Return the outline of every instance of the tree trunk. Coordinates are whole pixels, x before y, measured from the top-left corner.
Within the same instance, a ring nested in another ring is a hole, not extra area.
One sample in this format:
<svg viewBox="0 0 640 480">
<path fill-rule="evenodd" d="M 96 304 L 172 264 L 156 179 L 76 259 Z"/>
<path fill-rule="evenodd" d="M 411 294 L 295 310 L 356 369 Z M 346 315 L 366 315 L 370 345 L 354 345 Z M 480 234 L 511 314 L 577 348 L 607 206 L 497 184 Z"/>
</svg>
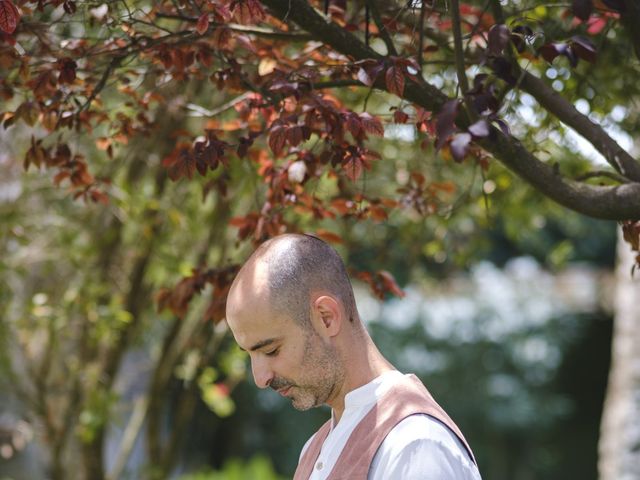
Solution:
<svg viewBox="0 0 640 480">
<path fill-rule="evenodd" d="M 636 271 L 632 279 L 631 270 L 634 255 L 629 244 L 624 243 L 620 229 L 618 233 L 617 262 L 615 277 L 614 311 L 615 317 L 613 337 L 611 366 L 601 425 L 598 468 L 600 480 L 640 480 L 640 310 L 638 302 L 640 298 L 640 272 Z"/>
</svg>

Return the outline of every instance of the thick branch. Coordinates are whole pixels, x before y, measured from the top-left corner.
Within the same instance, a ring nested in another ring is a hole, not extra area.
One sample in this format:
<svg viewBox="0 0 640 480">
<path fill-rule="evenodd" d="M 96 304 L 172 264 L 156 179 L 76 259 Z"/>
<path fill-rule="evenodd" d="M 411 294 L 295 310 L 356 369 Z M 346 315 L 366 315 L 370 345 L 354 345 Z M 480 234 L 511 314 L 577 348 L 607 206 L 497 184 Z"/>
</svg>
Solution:
<svg viewBox="0 0 640 480">
<path fill-rule="evenodd" d="M 503 164 L 529 182 L 532 186 L 560 204 L 566 207 L 592 217 L 604 219 L 617 220 L 628 218 L 640 218 L 640 183 L 629 183 L 617 186 L 594 186 L 570 180 L 558 173 L 555 169 L 539 160 L 518 141 L 511 137 L 507 137 L 500 130 L 492 129 L 491 135 L 493 139 L 480 142 L 483 147 L 495 154 Z"/>
<path fill-rule="evenodd" d="M 520 87 L 535 98 L 545 109 L 552 113 L 562 122 L 573 129 L 587 140 L 602 154 L 609 164 L 628 179 L 635 181 L 640 181 L 640 164 L 609 136 L 601 126 L 593 122 L 586 116 L 582 114 L 567 100 L 552 89 L 542 80 L 528 72 L 523 71 Z"/>
<path fill-rule="evenodd" d="M 322 41 L 341 53 L 357 59 L 372 58 L 382 58 L 382 55 L 367 47 L 355 36 L 322 15 L 305 0 L 262 0 L 262 3 L 269 7 L 282 21 L 292 20 L 304 30 L 311 34 L 314 39 Z"/>
<path fill-rule="evenodd" d="M 596 186 L 579 183 L 562 177 L 549 166 L 538 159 L 516 139 L 510 136 L 506 136 L 496 129 L 492 129 L 491 140 L 487 139 L 481 142 L 482 147 L 490 152 L 502 163 L 547 196 L 566 207 L 592 217 L 616 220 L 640 218 L 640 183 L 633 183 L 617 186 Z M 306 0 L 262 0 L 278 17 L 292 21 L 321 41 L 329 45 L 337 51 L 358 60 L 370 58 L 382 58 L 379 54 L 366 47 L 359 39 L 337 25 L 328 21 L 311 7 Z M 438 112 L 448 97 L 434 86 L 423 80 L 418 84 L 410 82 L 406 85 L 404 97 L 428 110 Z M 381 89 L 385 88 L 382 82 L 378 81 L 375 86 Z M 461 127 L 469 120 L 461 120 Z M 627 168 L 626 160 L 620 160 Z"/>
</svg>

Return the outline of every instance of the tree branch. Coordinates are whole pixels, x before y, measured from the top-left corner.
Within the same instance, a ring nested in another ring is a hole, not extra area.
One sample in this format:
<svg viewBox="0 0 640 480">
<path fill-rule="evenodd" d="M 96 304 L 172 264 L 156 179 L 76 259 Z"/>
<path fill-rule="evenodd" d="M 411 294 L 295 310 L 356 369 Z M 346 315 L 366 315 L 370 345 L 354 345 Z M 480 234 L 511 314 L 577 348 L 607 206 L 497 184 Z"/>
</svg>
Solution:
<svg viewBox="0 0 640 480">
<path fill-rule="evenodd" d="M 458 0 L 451 0 L 452 27 L 454 38 L 454 46 L 456 66 L 457 75 L 463 98 L 468 93 L 469 88 L 465 70 L 463 46 L 462 43 L 461 20 Z"/>
<path fill-rule="evenodd" d="M 604 157 L 614 169 L 632 181 L 640 182 L 640 163 L 630 155 L 613 139 L 607 133 L 600 125 L 594 123 L 586 116 L 582 114 L 569 102 L 563 97 L 552 89 L 543 81 L 527 71 L 521 71 L 516 74 L 521 80 L 520 87 L 535 98 L 545 109 L 553 114 L 562 122 L 573 129 L 591 143 Z"/>
<path fill-rule="evenodd" d="M 490 5 L 495 21 L 499 24 L 504 24 L 505 22 L 505 18 L 500 0 L 490 0 Z"/>
<path fill-rule="evenodd" d="M 190 112 L 189 116 L 196 117 L 198 116 L 203 117 L 214 117 L 232 108 L 239 103 L 240 103 L 249 98 L 251 92 L 247 92 L 238 96 L 218 107 L 212 110 L 209 110 L 199 105 L 192 103 L 186 104 L 186 109 Z"/>
<path fill-rule="evenodd" d="M 211 22 L 209 25 L 209 29 L 224 27 L 237 32 L 251 34 L 258 36 L 289 41 L 307 41 L 311 39 L 311 36 L 307 34 L 296 32 L 283 32 L 255 26 L 249 26 L 233 23 L 223 24 Z M 157 12 L 156 17 L 183 21 L 196 24 L 199 18 L 172 14 L 158 13 Z"/>
<path fill-rule="evenodd" d="M 564 178 L 530 152 L 515 138 L 504 134 L 496 128 L 491 128 L 491 136 L 478 143 L 491 153 L 503 164 L 545 195 L 568 208 L 595 218 L 618 220 L 640 218 L 640 183 L 633 183 L 617 186 L 598 186 L 583 184 Z M 318 40 L 322 41 L 340 53 L 350 56 L 357 60 L 371 58 L 380 59 L 380 55 L 368 48 L 355 36 L 323 17 L 304 0 L 262 0 L 280 19 L 286 18 L 293 21 Z M 434 86 L 422 79 L 419 83 L 413 82 L 406 83 L 404 98 L 430 111 L 438 112 L 449 98 Z M 464 129 L 468 124 L 468 119 L 460 119 L 458 123 Z M 383 81 L 378 80 L 375 85 L 378 89 L 385 89 Z"/>
<path fill-rule="evenodd" d="M 315 82 L 310 85 L 315 90 L 340 87 L 348 87 L 353 86 L 364 87 L 367 86 L 357 80 L 344 79 L 340 80 L 336 80 L 320 82 Z"/>
<path fill-rule="evenodd" d="M 382 20 L 378 7 L 376 0 L 366 0 L 366 3 L 369 7 L 371 14 L 378 29 L 379 33 L 387 48 L 388 55 L 398 56 L 398 53 L 389 34 L 389 32 Z"/>
<path fill-rule="evenodd" d="M 102 76 L 83 105 L 78 110 L 78 114 L 89 108 L 92 102 L 105 86 L 110 76 L 113 72 L 120 64 L 124 56 L 114 56 L 111 61 L 105 70 Z"/>
<path fill-rule="evenodd" d="M 422 0 L 420 8 L 419 31 L 418 30 L 419 39 L 418 52 L 417 59 L 418 63 L 422 68 L 424 59 L 423 60 L 424 52 L 424 26 L 426 11 L 426 4 Z"/>
<path fill-rule="evenodd" d="M 558 173 L 554 168 L 538 159 L 517 140 L 504 134 L 499 130 L 493 127 L 488 138 L 479 142 L 482 147 L 491 152 L 506 166 L 527 181 L 538 190 L 558 203 L 568 208 L 591 217 L 612 220 L 633 219 L 640 218 L 640 183 L 628 183 L 617 186 L 595 186 L 569 180 Z"/>
</svg>

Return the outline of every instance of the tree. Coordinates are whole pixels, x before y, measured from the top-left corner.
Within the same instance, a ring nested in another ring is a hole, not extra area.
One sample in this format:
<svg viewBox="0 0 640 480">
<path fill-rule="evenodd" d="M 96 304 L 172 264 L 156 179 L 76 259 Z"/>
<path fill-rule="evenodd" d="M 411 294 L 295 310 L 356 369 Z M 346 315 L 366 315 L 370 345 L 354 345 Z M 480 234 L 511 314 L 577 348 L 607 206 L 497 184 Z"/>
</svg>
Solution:
<svg viewBox="0 0 640 480">
<path fill-rule="evenodd" d="M 640 292 L 638 279 L 629 278 L 629 271 L 634 260 L 620 237 L 618 249 L 618 263 L 616 271 L 615 313 L 616 317 L 614 342 L 612 349 L 612 367 L 610 373 L 605 406 L 601 428 L 601 438 L 599 446 L 599 471 L 603 480 L 625 477 L 633 478 L 639 475 L 638 432 L 637 428 L 640 411 L 637 399 L 639 381 L 637 351 L 633 346 L 637 341 L 640 331 L 638 317 L 634 304 Z"/>
<path fill-rule="evenodd" d="M 638 96 L 636 55 L 640 52 L 639 9 L 633 0 L 573 0 L 571 8 L 528 1 L 508 3 L 413 2 L 266 0 L 83 3 L 61 0 L 31 2 L 0 0 L 0 65 L 5 70 L 0 87 L 6 105 L 0 119 L 13 140 L 29 139 L 19 153 L 26 170 L 45 168 L 54 173 L 53 183 L 68 186 L 73 197 L 97 204 L 106 234 L 95 265 L 107 284 L 125 232 L 116 207 L 122 187 L 134 196 L 150 178 L 157 198 L 135 213 L 147 236 L 131 258 L 123 309 L 133 320 L 115 330 L 116 339 L 101 339 L 87 358 L 99 358 L 107 380 L 104 391 L 107 395 L 150 293 L 149 270 L 157 240 L 167 222 L 157 204 L 169 197 L 167 177 L 179 185 L 198 184 L 211 209 L 211 230 L 194 262 L 196 269 L 173 288 L 159 290 L 158 304 L 180 318 L 186 315 L 188 304 L 208 284 L 213 291 L 206 319 L 222 321 L 225 292 L 241 254 L 226 255 L 234 240 L 224 233 L 227 223 L 237 228 L 237 240 L 256 243 L 283 231 L 311 230 L 327 240 L 349 245 L 355 239 L 349 228 L 358 223 L 446 221 L 467 205 L 482 215 L 487 208 L 502 208 L 494 199 L 504 167 L 526 181 L 534 190 L 567 208 L 592 217 L 623 222 L 627 240 L 637 252 L 640 233 L 640 164 L 610 133 L 613 127 L 633 134 L 639 125 L 638 109 L 627 108 Z M 100 435 L 85 438 L 88 477 L 103 478 Z M 384 151 L 384 131 L 412 139 L 405 158 L 390 158 Z M 378 294 L 401 292 L 387 271 L 361 273 Z M 596 166 L 571 143 L 570 128 L 603 157 L 607 167 Z M 151 435 L 150 459 L 163 457 Z M 214 246 L 220 250 L 213 268 L 206 250 Z M 95 294 L 97 305 L 106 304 L 108 294 Z M 89 402 L 89 391 L 77 394 L 80 402 Z M 165 382 L 171 366 L 157 375 Z M 168 329 L 167 343 L 178 337 Z"/>
</svg>

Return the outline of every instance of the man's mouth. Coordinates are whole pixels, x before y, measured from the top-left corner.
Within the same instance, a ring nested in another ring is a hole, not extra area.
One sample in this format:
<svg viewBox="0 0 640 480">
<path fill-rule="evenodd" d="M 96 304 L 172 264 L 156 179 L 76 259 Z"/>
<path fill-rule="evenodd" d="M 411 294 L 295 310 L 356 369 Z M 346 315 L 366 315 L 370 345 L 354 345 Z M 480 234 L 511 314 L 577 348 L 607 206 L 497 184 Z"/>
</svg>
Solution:
<svg viewBox="0 0 640 480">
<path fill-rule="evenodd" d="M 291 386 L 287 386 L 277 390 L 277 392 L 281 395 L 285 397 L 287 396 L 291 388 Z"/>
</svg>

